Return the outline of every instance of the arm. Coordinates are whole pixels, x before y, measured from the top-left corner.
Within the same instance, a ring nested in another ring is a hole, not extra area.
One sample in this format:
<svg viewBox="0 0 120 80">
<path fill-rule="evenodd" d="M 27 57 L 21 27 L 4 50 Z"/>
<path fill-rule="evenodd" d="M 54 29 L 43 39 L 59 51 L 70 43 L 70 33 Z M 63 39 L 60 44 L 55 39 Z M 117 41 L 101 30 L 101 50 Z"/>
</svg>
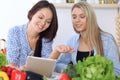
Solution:
<svg viewBox="0 0 120 80">
<path fill-rule="evenodd" d="M 10 29 L 8 33 L 7 46 L 7 57 L 9 64 L 9 66 L 13 66 L 17 67 L 18 64 L 16 63 L 19 63 L 19 59 L 18 61 L 19 55 L 19 46 L 20 46 L 18 41 L 19 41 L 18 35 L 19 33 L 18 34 L 19 30 L 18 32 L 15 28 L 11 28 L 13 29 Z"/>
<path fill-rule="evenodd" d="M 75 52 L 74 51 L 74 49 L 69 46 L 65 45 L 58 45 L 60 46 L 56 46 L 56 47 L 49 57 L 49 58 L 56 59 L 58 58 L 56 65 L 55 72 L 61 72 L 67 65 L 71 60 L 71 53 Z"/>
<path fill-rule="evenodd" d="M 55 47 L 55 48 L 50 55 L 49 58 L 55 59 L 59 59 L 58 58 L 62 52 L 63 53 L 66 54 L 74 52 L 74 49 L 69 46 L 65 45 L 59 45 Z"/>
<path fill-rule="evenodd" d="M 120 65 L 119 56 L 119 52 L 118 47 L 114 38 L 113 37 L 109 38 L 107 45 L 108 44 L 107 48 L 108 46 L 108 50 L 107 50 L 105 55 L 107 58 L 112 60 L 114 65 L 114 71 L 116 75 L 120 76 Z"/>
</svg>

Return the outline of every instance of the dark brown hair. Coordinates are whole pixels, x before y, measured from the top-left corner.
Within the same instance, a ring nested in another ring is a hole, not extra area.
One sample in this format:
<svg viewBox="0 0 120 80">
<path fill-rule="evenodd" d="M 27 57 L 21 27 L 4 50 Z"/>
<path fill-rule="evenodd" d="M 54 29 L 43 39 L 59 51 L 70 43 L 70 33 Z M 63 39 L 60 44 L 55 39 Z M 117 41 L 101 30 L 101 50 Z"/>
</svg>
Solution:
<svg viewBox="0 0 120 80">
<path fill-rule="evenodd" d="M 28 17 L 29 21 L 30 21 L 35 13 L 39 10 L 43 8 L 49 8 L 51 11 L 53 15 L 53 17 L 50 25 L 49 28 L 44 31 L 40 33 L 40 36 L 36 44 L 35 54 L 33 55 L 38 56 L 42 57 L 41 56 L 42 42 L 42 38 L 46 38 L 48 41 L 48 42 L 53 40 L 55 38 L 58 28 L 58 22 L 56 10 L 53 4 L 48 2 L 49 1 L 43 0 L 41 0 L 37 2 L 31 9 L 28 13 Z"/>
</svg>

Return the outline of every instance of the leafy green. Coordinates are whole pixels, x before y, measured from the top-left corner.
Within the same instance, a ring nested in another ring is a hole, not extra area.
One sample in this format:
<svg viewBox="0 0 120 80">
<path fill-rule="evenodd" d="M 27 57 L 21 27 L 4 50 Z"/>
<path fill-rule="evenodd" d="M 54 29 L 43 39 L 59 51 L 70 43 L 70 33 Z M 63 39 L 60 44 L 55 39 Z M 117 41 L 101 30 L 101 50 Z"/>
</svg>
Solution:
<svg viewBox="0 0 120 80">
<path fill-rule="evenodd" d="M 7 59 L 5 54 L 1 53 L 0 54 L 0 70 L 2 66 L 6 66 L 8 63 Z"/>
<path fill-rule="evenodd" d="M 84 62 L 78 61 L 78 62 L 77 64 L 73 66 L 74 65 L 71 65 L 67 66 L 67 68 L 63 71 L 67 71 L 65 72 L 71 75 L 70 72 L 72 72 L 72 74 L 76 74 L 71 76 L 72 80 L 120 80 L 120 78 L 115 75 L 113 70 L 114 66 L 113 68 L 113 62 L 110 60 L 106 58 L 99 55 L 96 55 L 94 56 L 87 57 L 87 58 L 82 61 Z M 72 66 L 72 68 L 70 67 Z M 72 70 L 74 71 L 71 71 Z"/>
<path fill-rule="evenodd" d="M 78 76 L 76 72 L 76 68 L 75 65 L 69 64 L 68 64 L 67 68 L 62 71 L 62 73 L 67 73 L 71 78 L 75 76 Z"/>
<path fill-rule="evenodd" d="M 46 76 L 43 76 L 43 80 L 48 80 Z"/>
</svg>

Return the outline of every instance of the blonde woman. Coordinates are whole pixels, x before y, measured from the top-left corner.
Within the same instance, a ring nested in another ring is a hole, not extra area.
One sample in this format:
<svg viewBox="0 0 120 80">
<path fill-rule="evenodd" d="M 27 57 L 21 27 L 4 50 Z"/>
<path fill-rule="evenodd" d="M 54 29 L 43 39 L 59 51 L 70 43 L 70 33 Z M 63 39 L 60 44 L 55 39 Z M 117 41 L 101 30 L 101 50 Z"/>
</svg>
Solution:
<svg viewBox="0 0 120 80">
<path fill-rule="evenodd" d="M 85 58 L 89 56 L 93 56 L 97 54 L 104 56 L 109 59 L 113 61 L 114 65 L 114 71 L 116 75 L 120 76 L 120 65 L 118 53 L 119 53 L 117 44 L 116 43 L 114 37 L 110 34 L 101 30 L 97 22 L 96 17 L 96 16 L 93 9 L 87 2 L 81 2 L 83 1 L 76 3 L 73 6 L 71 11 L 72 15 L 72 19 L 73 27 L 75 31 L 78 34 L 76 34 L 70 38 L 67 44 L 68 45 L 61 45 L 56 47 L 54 51 L 55 52 L 58 54 L 65 52 L 64 53 L 66 54 L 61 54 L 58 60 L 56 67 L 56 71 L 59 72 L 65 68 L 67 64 L 69 64 L 71 62 L 74 64 L 76 64 L 78 60 L 81 60 L 82 62 L 83 58 Z M 52 56 L 53 58 L 56 56 Z"/>
</svg>

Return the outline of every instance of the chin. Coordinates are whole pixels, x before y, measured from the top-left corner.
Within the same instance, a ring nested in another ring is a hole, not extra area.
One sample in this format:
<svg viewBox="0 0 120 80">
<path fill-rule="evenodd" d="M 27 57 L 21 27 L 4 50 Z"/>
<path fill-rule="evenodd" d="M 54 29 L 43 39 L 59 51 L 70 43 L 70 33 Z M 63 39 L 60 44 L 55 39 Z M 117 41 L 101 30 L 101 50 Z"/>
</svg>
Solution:
<svg viewBox="0 0 120 80">
<path fill-rule="evenodd" d="M 40 30 L 36 30 L 37 33 L 41 33 L 43 31 Z"/>
</svg>

